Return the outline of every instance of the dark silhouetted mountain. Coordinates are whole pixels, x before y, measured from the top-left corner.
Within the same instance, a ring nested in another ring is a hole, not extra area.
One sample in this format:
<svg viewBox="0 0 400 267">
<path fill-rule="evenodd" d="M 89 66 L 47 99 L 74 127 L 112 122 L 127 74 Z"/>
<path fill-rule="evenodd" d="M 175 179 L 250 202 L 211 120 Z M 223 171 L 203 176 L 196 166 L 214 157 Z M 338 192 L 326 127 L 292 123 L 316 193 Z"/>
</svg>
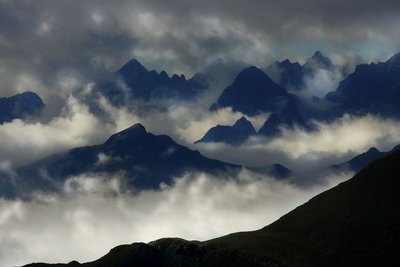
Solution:
<svg viewBox="0 0 400 267">
<path fill-rule="evenodd" d="M 282 122 L 279 117 L 276 113 L 272 113 L 267 120 L 259 130 L 258 133 L 265 136 L 272 137 L 277 135 L 280 134 L 280 130 L 279 127 L 281 126 Z"/>
<path fill-rule="evenodd" d="M 325 98 L 330 101 L 338 105 L 337 109 L 339 114 L 348 113 L 360 115 L 370 113 L 385 116 L 389 116 L 400 117 L 400 52 L 385 62 L 358 65 L 353 73 L 345 79 L 341 81 L 336 91 L 328 93 Z"/>
<path fill-rule="evenodd" d="M 105 256 L 96 261 L 80 265 L 73 263 L 66 266 L 99 267 L 153 266 L 170 267 L 174 266 L 313 266 L 397 266 L 400 261 L 398 246 L 400 239 L 400 195 L 398 191 L 400 187 L 400 152 L 397 151 L 370 164 L 351 179 L 335 187 L 316 196 L 306 203 L 285 215 L 275 222 L 264 228 L 257 231 L 232 234 L 205 242 L 189 241 L 178 239 L 163 239 L 146 244 L 138 243 L 118 247 L 112 250 Z M 34 264 L 28 266 L 54 266 L 52 265 Z"/>
<path fill-rule="evenodd" d="M 309 58 L 303 66 L 304 69 L 306 69 L 306 71 L 311 71 L 317 68 L 321 68 L 328 69 L 333 67 L 334 66 L 330 59 L 329 58 L 324 56 L 320 51 L 316 51 L 313 56 Z"/>
<path fill-rule="evenodd" d="M 386 152 L 382 152 L 377 149 L 378 148 L 373 147 L 364 153 L 361 154 L 353 158 L 347 162 L 331 166 L 334 170 L 343 171 L 350 170 L 348 171 L 358 172 L 370 163 L 389 154 L 394 152 L 398 150 L 400 150 L 400 145 L 395 147 L 390 151 Z"/>
<path fill-rule="evenodd" d="M 155 70 L 149 71 L 139 62 L 135 59 L 132 59 L 116 72 L 132 91 L 134 97 L 146 100 L 153 98 L 176 98 L 189 100 L 208 87 L 205 77 L 197 73 L 193 78 L 187 80 L 183 74 L 179 76 L 175 74 L 170 78 L 164 70 L 158 74 Z M 118 93 L 114 91 L 112 86 L 105 86 L 104 90 L 108 90 L 108 93 L 112 96 Z"/>
<path fill-rule="evenodd" d="M 88 173 L 99 173 L 114 174 L 122 171 L 126 173 L 127 185 L 135 190 L 148 189 L 158 189 L 161 183 L 169 185 L 173 184 L 173 178 L 182 175 L 187 171 L 197 171 L 214 173 L 238 168 L 238 166 L 207 158 L 203 156 L 197 151 L 191 150 L 174 142 L 171 138 L 165 135 L 156 136 L 150 133 L 139 123 L 129 128 L 113 135 L 103 144 L 99 145 L 75 148 L 65 153 L 54 155 L 27 166 L 21 167 L 17 170 L 19 177 L 16 190 L 29 191 L 33 189 L 44 190 L 57 190 L 58 186 L 63 184 L 68 177 Z M 24 192 L 15 194 L 20 195 Z"/>
<path fill-rule="evenodd" d="M 312 130 L 312 126 L 308 125 L 304 119 L 298 108 L 296 103 L 297 101 L 292 97 L 286 104 L 282 110 L 278 113 L 272 113 L 267 120 L 259 130 L 259 134 L 271 137 L 281 134 L 281 129 L 282 127 L 290 129 L 294 129 L 296 127 L 301 128 L 307 130 Z"/>
<path fill-rule="evenodd" d="M 267 73 L 277 72 L 276 76 L 278 84 L 284 88 L 289 89 L 295 89 L 297 90 L 302 89 L 304 84 L 303 79 L 304 71 L 302 66 L 297 62 L 292 62 L 287 59 L 281 62 L 277 61 L 270 65 L 267 69 Z"/>
<path fill-rule="evenodd" d="M 263 175 L 271 176 L 275 179 L 282 180 L 287 179 L 294 176 L 296 174 L 291 171 L 291 170 L 280 164 L 272 164 L 272 165 L 264 167 L 252 168 L 248 168 L 251 170 L 258 173 L 265 174 Z"/>
<path fill-rule="evenodd" d="M 5 122 L 10 122 L 14 119 L 24 119 L 30 117 L 36 117 L 40 115 L 45 105 L 40 97 L 36 94 L 30 91 L 15 95 L 11 97 L 5 98 L 0 98 L 0 124 L 3 124 Z"/>
<path fill-rule="evenodd" d="M 301 127 L 305 127 L 306 123 L 303 117 L 298 108 L 295 100 L 291 98 L 284 107 L 280 114 L 280 118 L 283 124 L 288 126 L 293 127 L 296 125 Z"/>
<path fill-rule="evenodd" d="M 244 117 L 237 120 L 233 126 L 228 126 L 218 125 L 210 129 L 200 140 L 194 143 L 205 142 L 222 142 L 234 145 L 239 145 L 245 141 L 251 136 L 257 134 L 251 122 Z"/>
<path fill-rule="evenodd" d="M 287 59 L 281 62 L 277 61 L 271 64 L 266 70 L 268 74 L 273 74 L 273 76 L 279 85 L 288 90 L 301 90 L 305 88 L 305 78 L 314 76 L 316 71 L 319 69 L 330 70 L 334 68 L 339 67 L 333 64 L 329 58 L 324 56 L 321 52 L 317 51 L 312 57 L 308 58 L 305 64 L 301 65 L 297 62 L 292 62 Z"/>
<path fill-rule="evenodd" d="M 216 103 L 212 105 L 211 110 L 215 110 L 226 107 L 230 107 L 235 111 L 239 111 L 247 115 L 252 116 L 260 112 L 274 111 L 282 107 L 288 100 L 291 96 L 281 87 L 273 81 L 261 70 L 256 67 L 252 66 L 241 71 L 235 79 L 233 84 L 227 87 L 219 97 Z"/>
</svg>

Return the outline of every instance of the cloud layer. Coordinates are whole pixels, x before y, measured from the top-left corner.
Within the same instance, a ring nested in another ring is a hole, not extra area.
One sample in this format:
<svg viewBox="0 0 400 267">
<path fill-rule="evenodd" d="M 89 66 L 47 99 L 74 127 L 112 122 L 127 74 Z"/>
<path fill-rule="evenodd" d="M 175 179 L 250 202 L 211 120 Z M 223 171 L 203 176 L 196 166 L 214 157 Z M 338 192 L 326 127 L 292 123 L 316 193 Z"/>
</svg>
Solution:
<svg viewBox="0 0 400 267">
<path fill-rule="evenodd" d="M 165 187 L 160 191 L 145 191 L 133 196 L 123 188 L 123 176 L 112 177 L 87 175 L 72 178 L 65 183 L 63 195 L 38 195 L 34 201 L 30 202 L 0 200 L 0 266 L 20 265 L 35 261 L 56 262 L 68 262 L 73 259 L 84 261 L 94 260 L 108 252 L 113 246 L 138 241 L 149 241 L 164 237 L 179 237 L 190 239 L 204 240 L 237 231 L 258 229 L 270 223 L 316 194 L 348 178 L 348 175 L 329 177 L 326 184 L 304 190 L 284 182 L 252 173 L 244 170 L 236 177 L 215 177 L 200 173 L 190 173 L 176 180 L 176 184 L 171 187 Z"/>
<path fill-rule="evenodd" d="M 251 138 L 245 143 L 238 147 L 235 147 L 221 143 L 197 144 L 193 147 L 200 150 L 205 155 L 209 157 L 215 157 L 221 160 L 252 167 L 268 166 L 270 164 L 279 163 L 284 165 L 303 177 L 303 182 L 310 178 L 316 178 L 314 174 L 330 165 L 344 162 L 359 154 L 363 153 L 373 146 L 382 151 L 389 151 L 396 145 L 400 144 L 400 138 L 398 134 L 400 130 L 398 121 L 369 115 L 360 117 L 345 115 L 330 123 L 325 123 L 317 122 L 319 129 L 318 131 L 308 132 L 301 129 L 282 129 L 283 133 L 281 137 L 271 139 L 260 137 Z"/>
</svg>

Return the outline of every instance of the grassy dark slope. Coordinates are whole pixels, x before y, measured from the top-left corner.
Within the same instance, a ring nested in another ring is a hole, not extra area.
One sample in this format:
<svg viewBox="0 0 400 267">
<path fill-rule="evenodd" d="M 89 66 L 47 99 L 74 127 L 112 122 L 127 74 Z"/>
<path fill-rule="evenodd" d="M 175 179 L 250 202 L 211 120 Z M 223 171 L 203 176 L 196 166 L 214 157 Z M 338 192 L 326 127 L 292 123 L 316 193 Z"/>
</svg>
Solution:
<svg viewBox="0 0 400 267">
<path fill-rule="evenodd" d="M 289 213 L 270 225 L 258 231 L 247 233 L 238 233 L 211 241 L 231 248 L 247 250 L 259 254 L 266 255 L 286 264 L 296 266 L 396 266 L 400 264 L 400 258 L 397 249 L 400 239 L 400 153 L 396 152 L 369 165 L 353 178 L 315 197 L 308 202 Z"/>
<path fill-rule="evenodd" d="M 205 242 L 192 242 L 179 239 L 163 239 L 146 244 L 135 244 L 119 247 L 97 261 L 78 266 L 92 267 L 159 266 L 400 266 L 400 255 L 398 251 L 400 240 L 400 152 L 396 152 L 370 164 L 353 178 L 315 197 L 308 202 L 289 213 L 270 225 L 258 231 L 233 234 Z M 73 267 L 75 263 L 71 263 L 68 267 Z M 51 266 L 49 265 L 30 265 L 34 266 Z"/>
</svg>

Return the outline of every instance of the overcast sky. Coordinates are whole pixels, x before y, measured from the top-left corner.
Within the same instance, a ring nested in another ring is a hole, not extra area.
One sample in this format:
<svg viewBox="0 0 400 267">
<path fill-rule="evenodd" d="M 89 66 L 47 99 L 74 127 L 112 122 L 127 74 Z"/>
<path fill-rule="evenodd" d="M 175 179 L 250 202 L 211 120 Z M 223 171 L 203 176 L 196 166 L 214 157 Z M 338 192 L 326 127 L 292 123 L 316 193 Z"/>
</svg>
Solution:
<svg viewBox="0 0 400 267">
<path fill-rule="evenodd" d="M 330 123 L 319 123 L 321 131 L 308 133 L 298 129 L 284 131 L 282 137 L 272 140 L 255 137 L 237 148 L 222 144 L 192 144 L 210 128 L 218 124 L 231 125 L 244 114 L 226 109 L 210 114 L 208 108 L 223 89 L 243 66 L 252 65 L 264 68 L 273 61 L 287 58 L 303 62 L 319 49 L 337 64 L 385 60 L 400 50 L 400 1 L 342 0 L 205 0 L 201 1 L 183 0 L 67 0 L 0 0 L 0 98 L 28 90 L 38 92 L 50 110 L 57 109 L 58 113 L 40 122 L 25 122 L 18 120 L 0 125 L 0 169 L 7 170 L 74 147 L 102 143 L 112 134 L 140 121 L 154 134 L 168 134 L 179 143 L 199 150 L 207 156 L 235 163 L 258 167 L 280 162 L 301 174 L 315 172 L 331 164 L 343 162 L 373 146 L 386 151 L 400 143 L 398 121 L 371 116 L 355 117 L 346 115 Z M 188 174 L 175 185 L 157 192 L 150 191 L 134 196 L 119 191 L 116 198 L 109 198 L 106 190 L 115 189 L 113 183 L 101 183 L 103 177 L 92 177 L 88 174 L 72 178 L 82 182 L 83 192 L 66 192 L 66 196 L 39 196 L 33 203 L 0 199 L 0 265 L 20 264 L 35 260 L 66 261 L 74 259 L 89 260 L 102 255 L 113 246 L 123 242 L 146 241 L 169 235 L 189 238 L 206 239 L 234 231 L 255 229 L 264 226 L 321 191 L 351 176 L 332 177 L 329 184 L 314 183 L 304 188 L 243 171 L 236 180 L 222 180 L 202 174 Z M 161 103 L 164 111 L 152 110 L 144 114 L 139 111 L 144 101 L 132 101 L 133 109 L 113 107 L 102 97 L 96 103 L 110 115 L 108 120 L 94 116 L 82 100 L 69 94 L 76 89 L 81 89 L 81 96 L 88 96 L 93 83 L 113 73 L 131 58 L 136 58 L 148 68 L 190 76 L 199 71 L 208 73 L 219 79 L 209 92 L 190 103 L 152 102 L 155 107 Z M 324 72 L 306 81 L 313 94 L 322 89 L 334 90 L 343 76 Z M 251 119 L 256 128 L 260 127 L 269 113 Z M 116 226 L 122 230 L 118 233 L 108 232 Z M 124 177 L 114 177 L 111 182 Z"/>
<path fill-rule="evenodd" d="M 0 91 L 3 96 L 11 94 L 16 91 L 35 90 L 47 97 L 49 91 L 63 92 L 78 84 L 117 69 L 132 57 L 137 58 L 149 68 L 191 75 L 219 59 L 241 61 L 249 65 L 266 66 L 271 60 L 289 58 L 302 61 L 319 49 L 339 62 L 357 55 L 368 61 L 385 59 L 400 49 L 400 18 L 398 14 L 400 2 L 393 0 L 380 1 L 356 0 L 352 1 L 302 0 L 259 0 L 243 1 L 237 0 L 205 1 L 175 0 L 167 1 L 145 0 L 126 1 L 86 0 L 57 1 L 43 0 L 32 1 L 24 0 L 16 1 L 0 0 Z"/>
</svg>

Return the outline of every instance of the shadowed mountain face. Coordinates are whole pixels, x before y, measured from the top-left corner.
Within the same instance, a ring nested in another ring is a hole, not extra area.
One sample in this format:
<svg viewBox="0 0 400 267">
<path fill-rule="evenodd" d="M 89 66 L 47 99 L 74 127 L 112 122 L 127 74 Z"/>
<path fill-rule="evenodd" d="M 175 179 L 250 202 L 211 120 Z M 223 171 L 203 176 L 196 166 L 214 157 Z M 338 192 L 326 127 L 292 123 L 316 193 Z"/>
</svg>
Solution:
<svg viewBox="0 0 400 267">
<path fill-rule="evenodd" d="M 295 89 L 299 90 L 299 89 L 303 88 L 304 84 L 303 77 L 303 67 L 297 62 L 292 62 L 287 59 L 280 62 L 278 61 L 270 65 L 267 70 L 271 69 L 270 72 L 274 70 L 279 72 L 277 79 L 277 83 L 284 88 L 289 89 Z"/>
<path fill-rule="evenodd" d="M 390 116 L 399 117 L 400 115 L 400 54 L 397 54 L 385 62 L 375 64 L 375 63 L 360 65 L 357 66 L 355 71 L 340 83 L 336 91 L 327 94 L 325 98 L 330 101 L 339 105 L 338 109 L 341 113 L 362 114 L 370 113 L 385 116 Z"/>
<path fill-rule="evenodd" d="M 397 151 L 372 163 L 351 179 L 315 197 L 270 225 L 258 231 L 238 233 L 205 242 L 187 241 L 179 239 L 163 239 L 146 244 L 138 243 L 118 247 L 99 260 L 81 265 L 75 262 L 63 266 L 103 267 L 108 266 L 118 267 L 131 266 L 397 266 L 400 261 L 398 246 L 400 239 L 400 197 L 398 190 L 400 183 L 398 176 L 400 169 L 400 152 Z M 55 266 L 57 265 L 32 264 L 27 266 Z"/>
<path fill-rule="evenodd" d="M 45 106 L 41 98 L 36 94 L 32 92 L 23 92 L 25 93 L 15 95 L 11 97 L 5 98 L 0 98 L 0 125 L 6 122 L 10 122 L 14 119 L 24 119 L 28 117 L 34 117 L 39 116 Z"/>
<path fill-rule="evenodd" d="M 316 51 L 313 56 L 309 58 L 305 64 L 303 66 L 304 69 L 306 69 L 306 71 L 310 71 L 316 68 L 321 68 L 328 69 L 334 66 L 333 65 L 333 64 L 329 58 L 324 56 L 320 51 Z"/>
<path fill-rule="evenodd" d="M 286 91 L 273 81 L 261 70 L 256 67 L 252 66 L 241 71 L 234 81 L 234 83 L 226 88 L 218 99 L 216 103 L 212 105 L 211 110 L 215 110 L 226 107 L 231 107 L 235 111 L 239 111 L 247 115 L 251 116 L 261 112 L 275 111 L 283 106 L 291 96 Z"/>
<path fill-rule="evenodd" d="M 139 123 L 112 136 L 103 144 L 99 145 L 75 148 L 65 153 L 54 155 L 32 164 L 17 169 L 17 184 L 14 195 L 19 196 L 24 193 L 18 191 L 44 190 L 56 190 L 68 177 L 86 173 L 100 173 L 113 174 L 122 171 L 126 174 L 128 186 L 137 190 L 144 189 L 158 189 L 161 183 L 171 185 L 175 176 L 183 175 L 187 171 L 193 171 L 212 172 L 225 171 L 231 168 L 238 169 L 238 166 L 229 164 L 216 160 L 209 159 L 203 156 L 198 152 L 177 144 L 169 137 L 165 135 L 156 136 L 150 133 Z M 2 194 L 7 193 L 1 190 Z M 5 183 L 3 188 L 7 188 Z"/>
<path fill-rule="evenodd" d="M 267 120 L 259 130 L 259 134 L 269 137 L 273 137 L 281 133 L 281 128 L 283 127 L 288 129 L 292 129 L 296 127 L 309 130 L 312 130 L 312 126 L 307 124 L 307 123 L 300 112 L 297 104 L 295 99 L 289 100 L 281 111 L 276 113 L 272 113 Z"/>
<path fill-rule="evenodd" d="M 239 145 L 245 141 L 251 136 L 257 134 L 253 126 L 250 121 L 248 121 L 245 117 L 241 117 L 233 126 L 226 126 L 218 125 L 210 129 L 200 140 L 194 143 L 205 142 L 222 142 L 227 143 L 233 145 Z"/>
<path fill-rule="evenodd" d="M 267 73 L 275 74 L 274 77 L 278 84 L 284 88 L 289 90 L 301 90 L 305 88 L 305 81 L 306 77 L 311 77 L 315 75 L 316 70 L 320 69 L 329 70 L 335 67 L 329 58 L 325 57 L 321 52 L 317 51 L 314 55 L 307 60 L 305 64 L 301 65 L 297 62 L 292 62 L 287 59 L 281 62 L 277 61 L 270 65 L 267 69 Z"/>
<path fill-rule="evenodd" d="M 155 70 L 148 71 L 141 63 L 134 59 L 132 59 L 121 68 L 117 73 L 131 90 L 132 90 L 134 97 L 149 101 L 150 98 L 175 98 L 189 100 L 203 90 L 208 88 L 205 78 L 198 74 L 197 74 L 191 79 L 187 80 L 184 75 L 179 76 L 175 74 L 171 77 L 168 76 L 164 70 L 158 74 Z"/>
<path fill-rule="evenodd" d="M 295 176 L 295 173 L 291 171 L 291 170 L 280 164 L 273 164 L 268 166 L 262 167 L 248 168 L 251 170 L 255 172 L 274 177 L 275 179 L 282 180 L 287 180 Z"/>
</svg>

